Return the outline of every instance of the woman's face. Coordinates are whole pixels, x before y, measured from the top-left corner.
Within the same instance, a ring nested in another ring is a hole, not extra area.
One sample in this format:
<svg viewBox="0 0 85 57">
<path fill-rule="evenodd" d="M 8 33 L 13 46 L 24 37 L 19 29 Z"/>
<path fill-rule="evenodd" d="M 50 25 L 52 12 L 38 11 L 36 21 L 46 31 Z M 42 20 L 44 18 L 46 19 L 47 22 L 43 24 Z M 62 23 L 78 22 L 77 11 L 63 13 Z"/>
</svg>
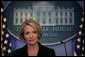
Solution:
<svg viewBox="0 0 85 57">
<path fill-rule="evenodd" d="M 24 36 L 26 43 L 30 45 L 34 45 L 34 44 L 38 43 L 38 34 L 33 27 L 29 25 L 25 25 L 24 30 Z"/>
</svg>

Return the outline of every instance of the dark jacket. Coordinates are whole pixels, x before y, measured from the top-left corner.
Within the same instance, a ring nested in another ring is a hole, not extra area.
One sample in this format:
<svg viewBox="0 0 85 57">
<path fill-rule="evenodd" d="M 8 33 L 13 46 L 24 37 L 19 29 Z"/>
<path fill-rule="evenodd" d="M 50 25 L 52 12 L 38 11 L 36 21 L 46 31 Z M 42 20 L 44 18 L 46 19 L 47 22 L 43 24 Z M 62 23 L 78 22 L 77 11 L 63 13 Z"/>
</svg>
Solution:
<svg viewBox="0 0 85 57">
<path fill-rule="evenodd" d="M 39 49 L 37 57 L 38 56 L 55 56 L 55 54 L 54 50 L 41 45 L 39 42 Z M 27 45 L 25 45 L 25 46 L 19 49 L 14 51 L 12 54 L 12 56 L 28 56 L 27 51 Z"/>
</svg>

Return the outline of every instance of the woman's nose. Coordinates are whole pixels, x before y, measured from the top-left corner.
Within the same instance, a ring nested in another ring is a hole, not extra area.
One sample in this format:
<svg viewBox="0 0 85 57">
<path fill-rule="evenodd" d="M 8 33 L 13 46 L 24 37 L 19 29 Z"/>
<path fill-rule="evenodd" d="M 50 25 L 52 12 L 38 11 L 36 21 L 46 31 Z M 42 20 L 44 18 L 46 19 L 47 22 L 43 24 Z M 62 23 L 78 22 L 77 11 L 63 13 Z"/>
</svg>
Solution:
<svg viewBox="0 0 85 57">
<path fill-rule="evenodd" d="M 31 39 L 33 36 L 31 32 L 30 35 Z"/>
</svg>

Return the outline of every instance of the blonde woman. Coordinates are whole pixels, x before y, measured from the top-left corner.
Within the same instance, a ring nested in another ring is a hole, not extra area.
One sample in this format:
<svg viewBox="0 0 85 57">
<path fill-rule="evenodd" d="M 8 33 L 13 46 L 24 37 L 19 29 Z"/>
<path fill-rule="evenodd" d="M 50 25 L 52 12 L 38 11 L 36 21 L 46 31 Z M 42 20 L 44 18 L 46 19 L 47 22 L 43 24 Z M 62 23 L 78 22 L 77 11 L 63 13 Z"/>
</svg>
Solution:
<svg viewBox="0 0 85 57">
<path fill-rule="evenodd" d="M 32 19 L 28 19 L 30 20 L 27 20 L 23 23 L 19 32 L 19 38 L 27 43 L 26 44 L 24 47 L 23 47 L 19 49 L 14 51 L 12 55 L 13 56 L 55 56 L 54 50 L 46 47 L 42 45 L 37 41 L 40 40 L 42 36 L 42 31 L 41 27 L 37 22 Z"/>
</svg>

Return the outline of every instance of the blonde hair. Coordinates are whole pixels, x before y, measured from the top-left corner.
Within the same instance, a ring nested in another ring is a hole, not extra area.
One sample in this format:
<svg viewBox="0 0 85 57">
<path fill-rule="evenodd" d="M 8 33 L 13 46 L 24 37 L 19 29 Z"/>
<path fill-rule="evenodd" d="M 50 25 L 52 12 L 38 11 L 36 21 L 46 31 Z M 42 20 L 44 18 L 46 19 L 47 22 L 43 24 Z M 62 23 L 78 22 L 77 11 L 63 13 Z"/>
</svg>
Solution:
<svg viewBox="0 0 85 57">
<path fill-rule="evenodd" d="M 32 19 L 28 19 L 30 20 L 26 20 L 25 23 L 24 21 L 19 32 L 19 37 L 20 39 L 25 41 L 24 38 L 24 29 L 25 25 L 29 25 L 33 27 L 38 34 L 38 39 L 41 39 L 42 35 L 42 31 L 41 27 L 37 22 Z"/>
</svg>

